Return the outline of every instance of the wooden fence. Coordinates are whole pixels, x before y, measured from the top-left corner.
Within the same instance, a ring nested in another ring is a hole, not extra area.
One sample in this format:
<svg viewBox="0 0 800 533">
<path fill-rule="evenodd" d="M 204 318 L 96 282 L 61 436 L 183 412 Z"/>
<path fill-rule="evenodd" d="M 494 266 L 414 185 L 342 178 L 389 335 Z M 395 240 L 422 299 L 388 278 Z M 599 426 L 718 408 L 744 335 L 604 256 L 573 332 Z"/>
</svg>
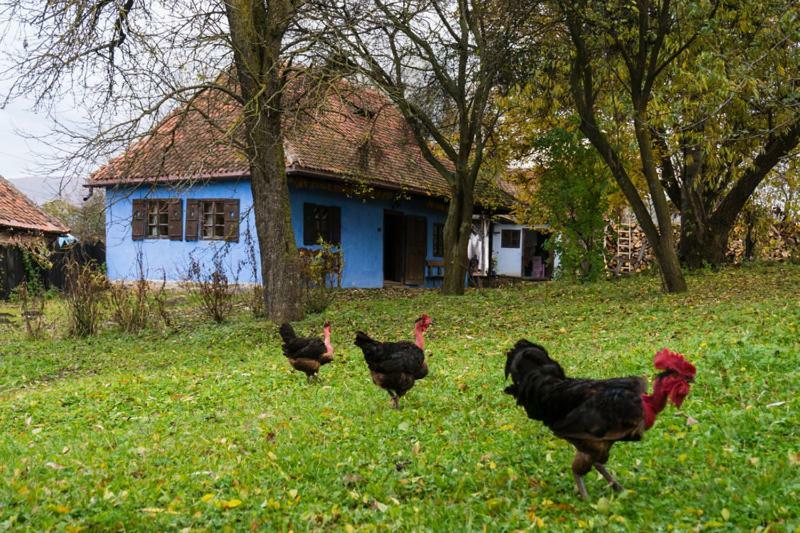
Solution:
<svg viewBox="0 0 800 533">
<path fill-rule="evenodd" d="M 45 289 L 63 289 L 66 283 L 65 274 L 65 266 L 69 259 L 73 258 L 82 264 L 91 261 L 101 265 L 105 263 L 106 259 L 105 243 L 100 242 L 94 243 L 80 243 L 68 245 L 61 247 L 55 245 L 49 259 L 53 267 L 46 270 L 36 267 L 26 268 L 23 252 L 19 247 L 12 245 L 0 245 L 0 299 L 7 299 L 13 289 L 33 275 Z"/>
</svg>

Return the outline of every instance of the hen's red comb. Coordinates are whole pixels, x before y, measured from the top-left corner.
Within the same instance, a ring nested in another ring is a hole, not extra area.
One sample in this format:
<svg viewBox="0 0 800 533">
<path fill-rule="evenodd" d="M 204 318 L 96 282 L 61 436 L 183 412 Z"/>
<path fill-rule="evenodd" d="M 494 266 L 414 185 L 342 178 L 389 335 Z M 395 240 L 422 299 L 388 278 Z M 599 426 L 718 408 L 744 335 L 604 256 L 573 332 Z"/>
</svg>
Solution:
<svg viewBox="0 0 800 533">
<path fill-rule="evenodd" d="M 654 366 L 660 370 L 671 370 L 687 378 L 694 378 L 696 371 L 695 366 L 689 362 L 680 354 L 673 352 L 665 348 L 655 354 L 654 361 Z"/>
</svg>

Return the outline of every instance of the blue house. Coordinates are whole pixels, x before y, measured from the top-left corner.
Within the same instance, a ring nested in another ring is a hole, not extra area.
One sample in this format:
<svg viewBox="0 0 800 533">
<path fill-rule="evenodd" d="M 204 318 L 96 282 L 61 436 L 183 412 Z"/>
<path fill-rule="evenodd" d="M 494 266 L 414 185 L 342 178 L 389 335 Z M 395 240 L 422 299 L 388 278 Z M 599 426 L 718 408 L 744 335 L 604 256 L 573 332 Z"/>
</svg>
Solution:
<svg viewBox="0 0 800 533">
<path fill-rule="evenodd" d="M 316 249 L 320 238 L 338 244 L 343 255 L 342 287 L 378 288 L 390 284 L 433 286 L 441 275 L 444 224 L 449 189 L 447 183 L 423 157 L 402 115 L 384 95 L 361 87 L 346 94 L 332 94 L 305 110 L 300 106 L 285 123 L 286 166 L 290 192 L 291 216 L 296 242 L 299 248 Z M 231 275 L 238 271 L 238 282 L 257 282 L 250 268 L 241 268 L 253 251 L 259 264 L 248 163 L 241 150 L 240 107 L 222 92 L 206 90 L 164 119 L 154 132 L 92 174 L 87 185 L 106 189 L 106 236 L 108 276 L 115 281 L 138 278 L 137 258 L 141 256 L 147 279 L 181 280 L 191 255 L 205 262 L 221 252 Z"/>
</svg>

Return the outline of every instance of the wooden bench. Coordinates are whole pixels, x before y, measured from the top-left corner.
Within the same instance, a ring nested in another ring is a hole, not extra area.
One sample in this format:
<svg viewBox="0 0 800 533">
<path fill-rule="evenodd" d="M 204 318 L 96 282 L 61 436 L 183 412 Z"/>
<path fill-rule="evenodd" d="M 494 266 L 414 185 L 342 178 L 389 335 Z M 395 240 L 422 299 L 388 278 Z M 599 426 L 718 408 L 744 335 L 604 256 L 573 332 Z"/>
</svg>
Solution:
<svg viewBox="0 0 800 533">
<path fill-rule="evenodd" d="M 431 278 L 436 279 L 443 278 L 444 272 L 445 264 L 443 260 L 427 260 L 426 265 L 425 278 Z"/>
</svg>

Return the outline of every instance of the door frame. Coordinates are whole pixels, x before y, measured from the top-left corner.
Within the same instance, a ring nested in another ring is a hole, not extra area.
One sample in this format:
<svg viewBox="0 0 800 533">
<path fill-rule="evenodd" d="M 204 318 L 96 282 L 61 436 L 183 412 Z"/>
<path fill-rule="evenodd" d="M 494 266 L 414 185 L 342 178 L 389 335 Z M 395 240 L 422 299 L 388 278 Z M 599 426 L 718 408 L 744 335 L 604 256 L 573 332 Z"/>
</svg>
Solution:
<svg viewBox="0 0 800 533">
<path fill-rule="evenodd" d="M 405 284 L 405 263 L 406 259 L 405 254 L 406 239 L 405 220 L 405 215 L 403 212 L 391 209 L 383 209 L 383 233 L 382 248 L 383 252 L 382 257 L 383 261 L 382 274 L 384 282 L 396 280 L 389 280 L 386 276 L 386 244 L 387 240 L 386 223 L 387 215 L 398 218 L 400 227 L 399 260 L 398 270 L 400 279 L 397 283 Z"/>
<path fill-rule="evenodd" d="M 409 283 L 406 275 L 406 268 L 408 264 L 408 238 L 407 223 L 408 219 L 417 219 L 422 221 L 424 230 L 423 239 L 424 250 L 421 277 L 421 283 L 414 282 L 413 285 L 418 286 L 424 286 L 425 280 L 425 262 L 428 256 L 428 217 L 422 214 L 411 214 L 392 209 L 383 209 L 383 264 L 382 273 L 384 282 L 389 281 L 395 282 L 386 277 L 386 248 L 387 238 L 386 223 L 387 215 L 391 217 L 396 217 L 400 225 L 399 262 L 398 266 L 401 279 L 397 282 L 406 285 Z"/>
</svg>

